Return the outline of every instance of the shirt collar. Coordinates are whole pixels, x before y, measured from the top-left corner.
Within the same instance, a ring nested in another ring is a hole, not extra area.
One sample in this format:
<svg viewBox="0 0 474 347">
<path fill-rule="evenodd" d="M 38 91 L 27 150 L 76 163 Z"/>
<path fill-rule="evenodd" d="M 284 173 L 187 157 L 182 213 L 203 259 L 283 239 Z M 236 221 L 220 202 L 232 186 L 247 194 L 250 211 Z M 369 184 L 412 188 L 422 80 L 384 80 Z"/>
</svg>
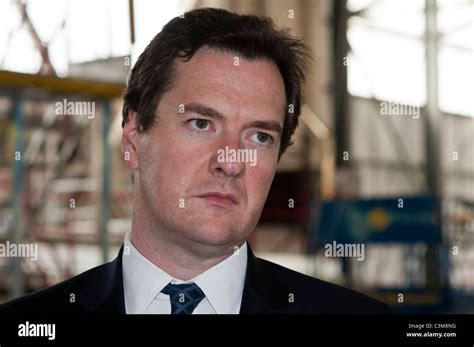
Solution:
<svg viewBox="0 0 474 347">
<path fill-rule="evenodd" d="M 143 313 L 163 288 L 173 279 L 171 276 L 144 257 L 132 243 L 130 239 L 130 233 L 126 233 L 124 241 L 123 262 L 124 291 L 125 299 L 126 312 L 134 314 Z"/>
<path fill-rule="evenodd" d="M 202 289 L 210 303 L 213 307 L 217 314 L 239 313 L 243 292 L 247 263 L 247 244 L 244 242 L 242 246 L 238 249 L 232 255 L 196 277 L 192 280 Z"/>
<path fill-rule="evenodd" d="M 182 281 L 175 279 L 151 262 L 140 253 L 130 241 L 130 232 L 125 234 L 123 258 L 123 269 L 126 313 L 143 313 L 165 286 L 171 281 L 177 284 L 181 283 L 194 282 L 202 289 L 211 305 L 217 314 L 238 313 L 240 309 L 247 265 L 247 246 L 246 242 L 229 257 L 189 281 Z"/>
</svg>

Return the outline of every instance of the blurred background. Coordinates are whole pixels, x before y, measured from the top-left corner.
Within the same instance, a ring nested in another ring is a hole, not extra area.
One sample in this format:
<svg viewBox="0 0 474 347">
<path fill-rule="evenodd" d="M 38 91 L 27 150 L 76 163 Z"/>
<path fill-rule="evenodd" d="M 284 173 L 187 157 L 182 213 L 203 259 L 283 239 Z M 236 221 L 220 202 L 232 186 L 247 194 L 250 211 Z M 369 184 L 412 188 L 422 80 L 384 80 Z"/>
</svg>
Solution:
<svg viewBox="0 0 474 347">
<path fill-rule="evenodd" d="M 397 312 L 474 312 L 474 135 L 473 72 L 474 2 L 466 0 L 357 1 L 353 0 L 208 0 L 156 1 L 146 0 L 42 1 L 0 0 L 0 247 L 0 302 L 56 283 L 116 257 L 125 232 L 131 228 L 131 179 L 120 154 L 121 120 L 121 96 L 131 67 L 146 46 L 168 20 L 196 7 L 219 7 L 238 12 L 270 16 L 281 27 L 289 27 L 294 35 L 303 39 L 314 51 L 315 61 L 305 87 L 306 98 L 294 144 L 283 156 L 256 233 L 249 242 L 259 256 L 307 274 L 361 291 L 390 303 Z M 363 261 L 354 257 L 330 257 L 325 248 L 333 244 L 362 244 L 366 247 Z M 4 253 L 9 244 L 38 244 L 37 261 Z M 94 117 L 81 115 L 81 110 L 57 110 L 64 100 L 94 106 Z"/>
</svg>

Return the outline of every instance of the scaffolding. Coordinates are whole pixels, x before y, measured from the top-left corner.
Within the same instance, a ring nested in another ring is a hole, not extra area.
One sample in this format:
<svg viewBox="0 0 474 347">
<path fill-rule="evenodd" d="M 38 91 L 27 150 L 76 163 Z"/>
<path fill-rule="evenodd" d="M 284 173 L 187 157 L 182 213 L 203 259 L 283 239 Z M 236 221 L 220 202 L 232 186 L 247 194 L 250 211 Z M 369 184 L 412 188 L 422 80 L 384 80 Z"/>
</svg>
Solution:
<svg viewBox="0 0 474 347">
<path fill-rule="evenodd" d="M 114 101 L 122 95 L 124 85 L 0 71 L 0 221 L 0 239 L 13 245 L 30 244 L 39 245 L 40 254 L 49 253 L 61 280 L 79 272 L 75 268 L 73 252 L 75 245 L 82 244 L 100 245 L 102 261 L 109 261 L 109 247 L 112 242 L 121 243 L 121 239 L 109 239 L 108 224 L 111 217 L 112 200 L 111 181 L 112 167 L 111 150 L 109 141 Z M 47 286 L 54 282 L 44 270 L 41 262 L 13 256 L 1 258 L 0 269 L 2 273 L 0 283 L 1 292 L 11 298 L 17 297 L 28 291 Z M 57 243 L 65 246 L 71 253 L 65 257 L 60 257 Z"/>
</svg>

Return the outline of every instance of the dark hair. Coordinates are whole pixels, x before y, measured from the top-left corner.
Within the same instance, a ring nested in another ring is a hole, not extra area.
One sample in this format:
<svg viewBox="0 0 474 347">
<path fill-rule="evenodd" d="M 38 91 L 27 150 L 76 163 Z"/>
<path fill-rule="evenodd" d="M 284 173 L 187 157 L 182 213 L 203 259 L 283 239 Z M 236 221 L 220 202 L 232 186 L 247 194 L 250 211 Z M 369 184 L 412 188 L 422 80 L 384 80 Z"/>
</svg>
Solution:
<svg viewBox="0 0 474 347">
<path fill-rule="evenodd" d="M 302 90 L 308 58 L 312 57 L 310 51 L 305 44 L 291 36 L 287 30 L 276 29 L 271 18 L 251 15 L 239 15 L 222 9 L 206 8 L 186 12 L 183 17 L 176 17 L 166 24 L 160 33 L 155 36 L 138 59 L 129 76 L 128 85 L 123 97 L 124 102 L 122 112 L 123 118 L 122 127 L 128 120 L 129 110 L 136 111 L 139 131 L 147 131 L 154 123 L 155 113 L 161 97 L 172 85 L 176 58 L 182 58 L 186 61 L 191 59 L 200 47 L 206 46 L 238 54 L 248 59 L 264 58 L 274 62 L 278 67 L 284 81 L 287 106 L 279 154 L 280 156 L 292 142 L 291 138 L 297 125 L 301 109 Z"/>
</svg>

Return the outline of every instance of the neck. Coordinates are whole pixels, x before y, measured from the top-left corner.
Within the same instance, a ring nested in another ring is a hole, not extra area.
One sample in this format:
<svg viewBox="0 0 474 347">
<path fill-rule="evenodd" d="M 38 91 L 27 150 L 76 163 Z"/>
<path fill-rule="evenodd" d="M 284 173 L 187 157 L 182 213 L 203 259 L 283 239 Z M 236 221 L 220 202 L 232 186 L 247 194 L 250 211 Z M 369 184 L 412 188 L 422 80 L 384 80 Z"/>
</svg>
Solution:
<svg viewBox="0 0 474 347">
<path fill-rule="evenodd" d="M 233 248 L 228 252 L 210 257 L 203 256 L 197 253 L 190 252 L 189 249 L 168 241 L 160 237 L 155 230 L 154 233 L 148 232 L 143 229 L 137 230 L 132 226 L 131 241 L 135 248 L 146 258 L 154 264 L 174 278 L 185 281 L 187 281 L 195 277 L 224 260 L 233 253 Z"/>
</svg>

